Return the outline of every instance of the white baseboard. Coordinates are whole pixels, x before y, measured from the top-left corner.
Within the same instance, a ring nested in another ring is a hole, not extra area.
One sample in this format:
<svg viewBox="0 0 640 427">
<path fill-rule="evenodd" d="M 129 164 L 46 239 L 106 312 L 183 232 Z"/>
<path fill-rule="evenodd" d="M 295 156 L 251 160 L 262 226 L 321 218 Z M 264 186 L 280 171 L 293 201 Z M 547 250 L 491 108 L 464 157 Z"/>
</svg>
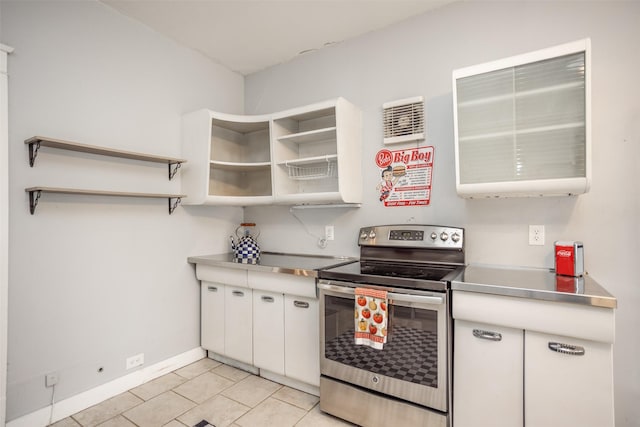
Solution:
<svg viewBox="0 0 640 427">
<path fill-rule="evenodd" d="M 206 351 L 198 347 L 150 366 L 142 368 L 124 376 L 56 403 L 39 410 L 7 422 L 6 427 L 46 427 L 50 422 L 55 422 L 88 408 L 112 397 L 199 360 L 206 356 Z"/>
</svg>

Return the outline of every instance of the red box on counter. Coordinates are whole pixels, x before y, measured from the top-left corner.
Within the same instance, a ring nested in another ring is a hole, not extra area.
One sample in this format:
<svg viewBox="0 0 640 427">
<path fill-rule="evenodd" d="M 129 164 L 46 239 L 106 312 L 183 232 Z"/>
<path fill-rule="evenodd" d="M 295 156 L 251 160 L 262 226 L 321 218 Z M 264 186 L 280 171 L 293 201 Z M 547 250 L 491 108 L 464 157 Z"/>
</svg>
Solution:
<svg viewBox="0 0 640 427">
<path fill-rule="evenodd" d="M 582 242 L 574 241 L 557 241 L 554 243 L 555 249 L 555 266 L 556 274 L 565 276 L 580 277 L 584 274 L 584 252 Z"/>
</svg>

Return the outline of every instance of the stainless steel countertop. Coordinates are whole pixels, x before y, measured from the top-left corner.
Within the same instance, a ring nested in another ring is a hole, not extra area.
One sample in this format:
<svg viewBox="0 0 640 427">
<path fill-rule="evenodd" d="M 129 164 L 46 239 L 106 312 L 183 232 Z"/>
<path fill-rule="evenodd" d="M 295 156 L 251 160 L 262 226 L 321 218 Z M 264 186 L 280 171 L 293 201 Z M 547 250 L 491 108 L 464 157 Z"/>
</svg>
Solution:
<svg viewBox="0 0 640 427">
<path fill-rule="evenodd" d="M 452 289 L 457 290 L 524 298 L 580 304 L 608 308 L 617 308 L 617 299 L 588 275 L 581 278 L 575 278 L 556 275 L 552 269 L 520 267 L 508 267 L 471 264 L 466 267 L 464 272 L 452 282 Z"/>
<path fill-rule="evenodd" d="M 233 253 L 217 254 L 187 257 L 188 262 L 194 264 L 201 264 L 220 267 L 258 271 L 280 273 L 298 275 L 310 277 L 318 277 L 318 269 L 325 268 L 353 261 L 357 258 L 314 255 L 292 254 L 269 252 L 262 252 L 260 258 L 259 264 L 245 264 L 233 262 Z"/>
</svg>

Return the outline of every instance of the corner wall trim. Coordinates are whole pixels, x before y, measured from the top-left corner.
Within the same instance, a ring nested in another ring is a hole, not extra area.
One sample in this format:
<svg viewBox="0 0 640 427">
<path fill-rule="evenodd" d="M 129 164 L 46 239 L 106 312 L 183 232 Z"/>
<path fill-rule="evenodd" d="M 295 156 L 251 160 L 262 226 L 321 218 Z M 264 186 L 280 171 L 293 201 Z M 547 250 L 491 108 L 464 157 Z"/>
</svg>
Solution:
<svg viewBox="0 0 640 427">
<path fill-rule="evenodd" d="M 54 404 L 52 422 L 58 421 L 133 388 L 206 357 L 206 351 L 198 347 L 150 366 L 141 369 L 89 390 L 60 401 Z M 5 427 L 44 427 L 48 425 L 51 412 L 51 405 L 8 422 Z"/>
</svg>

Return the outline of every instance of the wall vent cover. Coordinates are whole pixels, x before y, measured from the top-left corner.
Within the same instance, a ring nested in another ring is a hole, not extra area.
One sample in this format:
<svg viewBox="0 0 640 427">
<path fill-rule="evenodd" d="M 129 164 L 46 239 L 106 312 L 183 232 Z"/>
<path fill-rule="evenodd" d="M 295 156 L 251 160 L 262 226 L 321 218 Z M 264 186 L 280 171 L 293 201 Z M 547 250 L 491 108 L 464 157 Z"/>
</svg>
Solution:
<svg viewBox="0 0 640 427">
<path fill-rule="evenodd" d="M 403 142 L 421 140 L 425 138 L 424 129 L 424 100 L 422 96 L 388 102 L 383 104 L 384 116 L 383 114 L 384 126 L 384 144 L 391 144 Z"/>
</svg>

